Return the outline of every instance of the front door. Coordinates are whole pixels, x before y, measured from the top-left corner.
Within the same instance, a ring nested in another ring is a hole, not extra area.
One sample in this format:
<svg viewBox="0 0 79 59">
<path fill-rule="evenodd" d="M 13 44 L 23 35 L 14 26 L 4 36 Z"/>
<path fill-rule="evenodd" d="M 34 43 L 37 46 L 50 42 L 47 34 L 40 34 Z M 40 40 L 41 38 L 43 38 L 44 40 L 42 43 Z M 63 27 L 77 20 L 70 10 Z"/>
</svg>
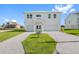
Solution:
<svg viewBox="0 0 79 59">
<path fill-rule="evenodd" d="M 42 31 L 42 26 L 40 25 L 36 25 L 36 30 L 38 30 Z"/>
</svg>

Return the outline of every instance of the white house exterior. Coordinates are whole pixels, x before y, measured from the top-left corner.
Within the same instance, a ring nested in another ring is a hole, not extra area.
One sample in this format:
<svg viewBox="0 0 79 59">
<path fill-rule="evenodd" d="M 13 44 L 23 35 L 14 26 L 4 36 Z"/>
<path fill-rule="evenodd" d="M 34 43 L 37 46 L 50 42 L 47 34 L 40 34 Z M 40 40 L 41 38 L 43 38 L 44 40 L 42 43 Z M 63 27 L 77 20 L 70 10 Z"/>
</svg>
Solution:
<svg viewBox="0 0 79 59">
<path fill-rule="evenodd" d="M 26 31 L 34 32 L 35 31 L 38 29 L 41 29 L 41 31 L 59 31 L 60 29 L 60 17 L 61 19 L 60 15 L 61 17 L 61 12 L 56 12 L 42 11 L 35 11 L 31 12 L 27 12 L 23 13 L 25 14 L 25 27 Z"/>
<path fill-rule="evenodd" d="M 79 13 L 77 12 L 78 13 L 73 13 L 69 14 L 67 18 L 65 20 L 65 29 L 79 29 Z"/>
</svg>

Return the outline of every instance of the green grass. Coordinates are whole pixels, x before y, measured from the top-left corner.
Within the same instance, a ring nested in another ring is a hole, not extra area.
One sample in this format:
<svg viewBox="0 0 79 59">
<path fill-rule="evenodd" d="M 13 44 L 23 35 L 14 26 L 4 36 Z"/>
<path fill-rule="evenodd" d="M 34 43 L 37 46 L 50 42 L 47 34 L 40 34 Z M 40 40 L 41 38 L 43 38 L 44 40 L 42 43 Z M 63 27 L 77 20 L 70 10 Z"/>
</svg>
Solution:
<svg viewBox="0 0 79 59">
<path fill-rule="evenodd" d="M 52 39 L 49 35 L 44 33 L 45 34 L 40 34 L 40 35 L 39 39 L 36 34 L 32 34 L 27 37 L 22 43 L 25 51 L 25 53 L 30 54 L 51 54 L 55 51 L 56 47 L 56 41 L 53 40 L 55 39 Z"/>
<path fill-rule="evenodd" d="M 0 42 L 4 41 L 10 38 L 20 34 L 24 32 L 23 29 L 16 29 L 11 31 L 5 32 L 0 32 Z"/>
<path fill-rule="evenodd" d="M 70 34 L 79 36 L 79 30 L 75 30 L 71 29 L 73 30 L 65 29 L 64 32 Z"/>
</svg>

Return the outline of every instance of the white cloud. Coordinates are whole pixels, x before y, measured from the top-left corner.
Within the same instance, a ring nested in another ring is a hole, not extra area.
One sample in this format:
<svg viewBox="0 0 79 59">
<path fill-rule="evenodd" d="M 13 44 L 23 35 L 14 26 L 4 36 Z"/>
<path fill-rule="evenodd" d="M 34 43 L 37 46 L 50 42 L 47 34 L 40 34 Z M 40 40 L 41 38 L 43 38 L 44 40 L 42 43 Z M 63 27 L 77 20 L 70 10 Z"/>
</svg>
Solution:
<svg viewBox="0 0 79 59">
<path fill-rule="evenodd" d="M 65 5 L 55 5 L 55 7 L 51 10 L 53 11 L 57 11 L 65 13 L 66 13 L 70 12 L 68 13 L 73 12 L 77 10 L 72 7 L 75 5 L 69 4 L 67 5 L 63 6 Z"/>
<path fill-rule="evenodd" d="M 10 21 L 10 20 L 6 18 L 6 19 L 3 20 L 6 22 Z"/>
<path fill-rule="evenodd" d="M 17 21 L 13 19 L 10 21 L 15 22 Z"/>
<path fill-rule="evenodd" d="M 11 19 L 7 18 L 3 20 L 6 22 L 10 22 L 8 21 L 15 22 L 17 21 L 15 19 Z"/>
<path fill-rule="evenodd" d="M 76 9 L 72 9 L 68 12 L 70 13 L 76 11 Z"/>
</svg>

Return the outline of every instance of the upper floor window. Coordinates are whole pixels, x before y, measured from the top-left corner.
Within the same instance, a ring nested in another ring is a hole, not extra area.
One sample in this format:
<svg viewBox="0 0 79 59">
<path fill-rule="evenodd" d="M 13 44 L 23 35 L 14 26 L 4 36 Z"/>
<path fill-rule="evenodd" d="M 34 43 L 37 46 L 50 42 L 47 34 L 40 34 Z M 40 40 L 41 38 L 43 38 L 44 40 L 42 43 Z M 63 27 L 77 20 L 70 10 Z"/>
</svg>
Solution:
<svg viewBox="0 0 79 59">
<path fill-rule="evenodd" d="M 41 15 L 36 15 L 36 17 L 41 17 Z"/>
<path fill-rule="evenodd" d="M 29 18 L 29 14 L 27 14 L 27 18 Z"/>
<path fill-rule="evenodd" d="M 32 18 L 32 14 L 30 14 L 30 18 Z"/>
<path fill-rule="evenodd" d="M 27 14 L 27 18 L 32 18 L 32 14 Z"/>
<path fill-rule="evenodd" d="M 50 19 L 51 18 L 51 14 L 48 14 L 48 18 Z"/>
<path fill-rule="evenodd" d="M 56 18 L 56 14 L 52 15 L 55 17 L 53 18 Z"/>
</svg>

